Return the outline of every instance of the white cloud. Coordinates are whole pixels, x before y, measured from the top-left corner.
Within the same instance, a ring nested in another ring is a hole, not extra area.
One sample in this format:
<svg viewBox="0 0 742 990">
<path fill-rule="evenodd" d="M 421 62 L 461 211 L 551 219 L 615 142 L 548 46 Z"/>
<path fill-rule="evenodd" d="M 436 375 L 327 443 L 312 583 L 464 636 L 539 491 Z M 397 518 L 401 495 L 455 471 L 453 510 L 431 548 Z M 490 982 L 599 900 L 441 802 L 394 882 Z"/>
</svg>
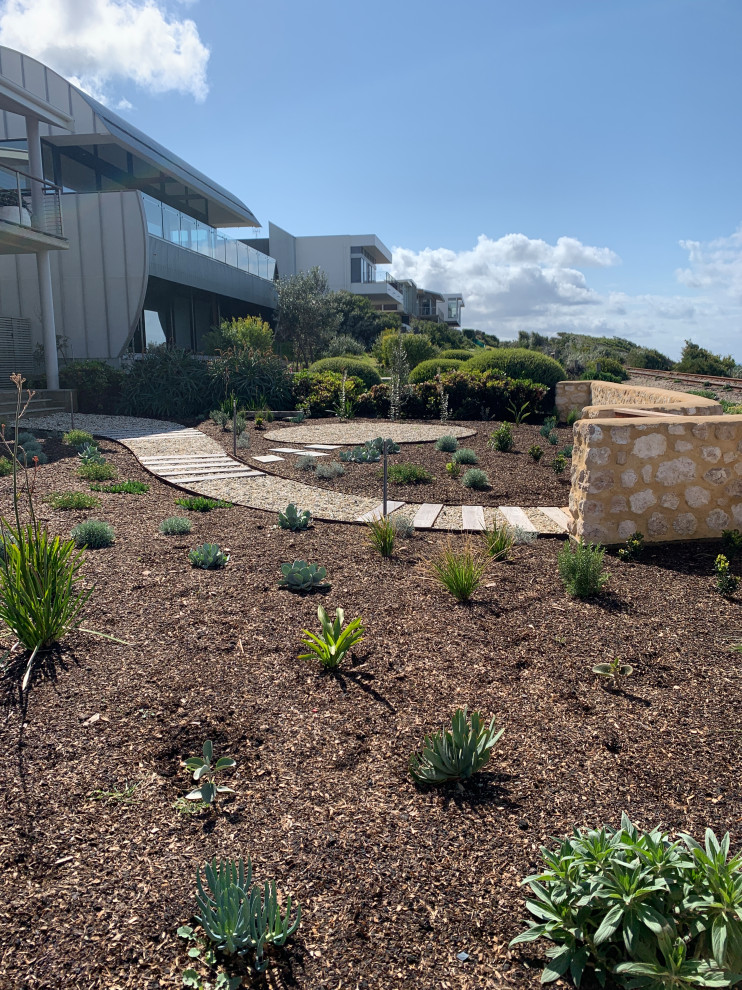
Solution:
<svg viewBox="0 0 742 990">
<path fill-rule="evenodd" d="M 474 248 L 457 252 L 444 248 L 416 251 L 394 247 L 392 270 L 397 277 L 414 279 L 418 286 L 443 292 L 461 292 L 465 298 L 464 325 L 494 332 L 503 339 L 515 338 L 521 329 L 552 333 L 566 331 L 623 336 L 678 356 L 687 337 L 715 351 L 731 352 L 742 361 L 742 227 L 731 236 L 706 243 L 682 240 L 680 244 L 689 254 L 689 266 L 675 273 L 677 280 L 693 294 L 650 295 L 621 292 L 601 293 L 591 288 L 582 269 L 619 265 L 620 259 L 610 248 L 585 245 L 573 238 L 561 237 L 554 245 L 519 234 L 510 234 L 495 241 L 481 234 Z"/>
<path fill-rule="evenodd" d="M 154 93 L 174 91 L 192 95 L 197 101 L 204 101 L 208 91 L 206 73 L 210 50 L 201 42 L 195 21 L 169 14 L 165 0 L 4 0 L 0 0 L 0 43 L 19 50 L 43 62 L 98 99 L 107 102 L 108 86 L 120 81 L 132 81 L 144 89 Z"/>
</svg>

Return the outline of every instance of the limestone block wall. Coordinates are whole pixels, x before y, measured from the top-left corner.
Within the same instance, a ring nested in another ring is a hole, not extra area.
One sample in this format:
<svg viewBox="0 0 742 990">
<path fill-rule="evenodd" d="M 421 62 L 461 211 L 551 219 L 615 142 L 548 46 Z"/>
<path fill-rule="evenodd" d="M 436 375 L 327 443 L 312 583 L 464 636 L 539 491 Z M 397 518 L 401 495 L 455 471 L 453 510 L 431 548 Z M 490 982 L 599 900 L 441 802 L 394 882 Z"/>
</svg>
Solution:
<svg viewBox="0 0 742 990">
<path fill-rule="evenodd" d="M 725 528 L 742 528 L 742 416 L 707 416 L 701 419 L 680 415 L 619 420 L 608 418 L 578 421 L 574 427 L 570 505 L 572 520 L 569 533 L 577 538 L 609 545 L 623 542 L 638 530 L 649 541 L 660 541 L 718 538 Z"/>
<path fill-rule="evenodd" d="M 680 391 L 591 380 L 593 381 L 566 381 L 557 383 L 555 400 L 559 421 L 563 423 L 573 407 L 582 410 L 582 418 L 601 418 L 614 415 L 612 407 L 636 407 L 646 410 L 693 416 L 721 415 L 723 411 L 719 403 L 704 397 L 690 395 Z"/>
</svg>

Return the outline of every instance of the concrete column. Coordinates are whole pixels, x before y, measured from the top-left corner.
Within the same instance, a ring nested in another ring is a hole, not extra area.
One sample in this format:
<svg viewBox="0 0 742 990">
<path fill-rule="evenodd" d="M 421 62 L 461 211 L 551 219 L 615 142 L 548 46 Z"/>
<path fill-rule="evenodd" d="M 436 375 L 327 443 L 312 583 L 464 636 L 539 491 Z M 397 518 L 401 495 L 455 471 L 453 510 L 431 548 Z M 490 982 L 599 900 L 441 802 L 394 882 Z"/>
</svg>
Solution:
<svg viewBox="0 0 742 990">
<path fill-rule="evenodd" d="M 55 322 L 54 317 L 51 274 L 49 251 L 43 250 L 36 253 L 40 300 L 46 377 L 48 389 L 59 389 L 58 359 Z M 26 124 L 29 159 L 29 172 L 33 178 L 43 179 L 43 167 L 38 119 L 27 117 Z M 37 229 L 43 230 L 43 199 L 44 195 L 42 182 L 31 182 L 32 201 L 32 225 Z"/>
</svg>

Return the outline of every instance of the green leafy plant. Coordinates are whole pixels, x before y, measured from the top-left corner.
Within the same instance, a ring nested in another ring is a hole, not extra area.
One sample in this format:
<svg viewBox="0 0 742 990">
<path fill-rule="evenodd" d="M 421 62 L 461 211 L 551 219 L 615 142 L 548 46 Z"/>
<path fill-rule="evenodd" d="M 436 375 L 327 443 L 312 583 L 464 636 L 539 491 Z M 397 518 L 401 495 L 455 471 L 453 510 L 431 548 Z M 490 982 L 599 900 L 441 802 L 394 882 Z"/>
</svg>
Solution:
<svg viewBox="0 0 742 990">
<path fill-rule="evenodd" d="M 602 546 L 581 542 L 571 542 L 567 539 L 558 554 L 558 571 L 567 591 L 571 596 L 585 599 L 597 594 L 608 580 L 610 575 L 602 570 L 605 550 Z"/>
<path fill-rule="evenodd" d="M 396 513 L 390 516 L 397 537 L 404 539 L 413 538 L 416 532 L 414 524 L 412 520 L 406 516 Z"/>
<path fill-rule="evenodd" d="M 344 462 L 365 463 L 378 463 L 381 459 L 381 452 L 370 441 L 362 446 L 357 446 L 348 451 L 342 451 L 339 455 L 339 459 Z"/>
<path fill-rule="evenodd" d="M 262 430 L 264 423 L 264 417 L 260 416 L 256 416 L 254 420 L 254 426 L 256 430 Z"/>
<path fill-rule="evenodd" d="M 548 438 L 549 434 L 554 431 L 557 424 L 557 420 L 555 416 L 550 416 L 545 418 L 543 423 L 539 430 L 540 435 L 545 438 Z"/>
<path fill-rule="evenodd" d="M 197 887 L 196 899 L 200 913 L 196 917 L 215 949 L 228 955 L 253 953 L 255 970 L 260 973 L 268 965 L 264 950 L 269 946 L 282 946 L 299 927 L 301 915 L 300 905 L 296 904 L 296 918 L 291 922 L 292 899 L 287 896 L 285 912 L 280 909 L 275 880 L 261 885 L 252 885 L 252 864 L 248 858 L 247 870 L 241 857 L 238 861 L 213 859 L 204 869 L 208 891 L 203 887 L 200 869 L 196 875 Z"/>
<path fill-rule="evenodd" d="M 626 562 L 634 561 L 640 558 L 644 550 L 644 537 L 642 533 L 637 531 L 632 536 L 628 538 L 623 547 L 618 550 L 617 554 L 620 559 Z"/>
<path fill-rule="evenodd" d="M 95 445 L 95 441 L 93 435 L 83 430 L 73 429 L 63 435 L 63 442 L 68 445 L 81 450 L 86 447 Z"/>
<path fill-rule="evenodd" d="M 451 461 L 446 464 L 446 470 L 448 474 L 452 479 L 456 480 L 460 476 L 461 470 L 461 466 L 456 462 Z"/>
<path fill-rule="evenodd" d="M 0 477 L 5 477 L 11 475 L 13 472 L 13 465 L 11 460 L 4 456 L 0 456 Z"/>
<path fill-rule="evenodd" d="M 422 753 L 412 753 L 409 763 L 410 774 L 418 784 L 441 784 L 454 780 L 467 779 L 488 764 L 494 748 L 505 730 L 496 731 L 494 716 L 487 726 L 479 712 L 473 711 L 470 718 L 466 708 L 456 710 L 452 718 L 450 729 L 444 729 L 425 738 Z"/>
<path fill-rule="evenodd" d="M 471 448 L 461 447 L 452 454 L 451 462 L 461 465 L 476 465 L 479 460 L 475 451 Z"/>
<path fill-rule="evenodd" d="M 319 462 L 318 458 L 313 455 L 303 455 L 296 459 L 296 467 L 300 470 L 315 470 Z"/>
<path fill-rule="evenodd" d="M 617 687 L 622 677 L 626 677 L 632 674 L 634 669 L 632 665 L 622 663 L 619 657 L 615 657 L 612 661 L 599 663 L 593 666 L 592 671 L 600 676 L 609 678 L 612 680 L 614 687 Z"/>
<path fill-rule="evenodd" d="M 175 503 L 185 508 L 190 511 L 206 512 L 221 508 L 233 508 L 233 503 L 227 501 L 209 498 L 202 496 L 184 496 L 175 499 Z"/>
<path fill-rule="evenodd" d="M 530 402 L 526 401 L 518 408 L 513 402 L 509 403 L 508 410 L 512 416 L 515 425 L 521 425 L 525 419 L 529 418 L 531 411 L 530 406 Z"/>
<path fill-rule="evenodd" d="M 55 510 L 88 510 L 100 506 L 100 500 L 94 496 L 83 492 L 76 492 L 52 493 L 43 499 Z"/>
<path fill-rule="evenodd" d="M 151 487 L 148 484 L 137 481 L 129 480 L 108 485 L 91 484 L 90 488 L 93 491 L 112 494 L 118 494 L 122 493 L 139 495 L 147 493 Z"/>
<path fill-rule="evenodd" d="M 569 411 L 569 412 L 566 418 L 566 423 L 568 427 L 572 427 L 576 421 L 580 419 L 582 410 L 574 408 Z"/>
<path fill-rule="evenodd" d="M 528 453 L 531 458 L 535 463 L 539 462 L 543 455 L 543 451 L 542 447 L 537 444 L 533 444 L 529 449 Z"/>
<path fill-rule="evenodd" d="M 719 554 L 716 558 L 714 565 L 715 583 L 716 589 L 724 596 L 731 596 L 736 591 L 740 581 L 739 577 L 731 573 L 729 561 L 725 555 Z"/>
<path fill-rule="evenodd" d="M 312 519 L 312 513 L 308 510 L 301 510 L 293 503 L 289 503 L 285 510 L 278 515 L 278 524 L 281 529 L 286 529 L 297 532 L 305 530 L 311 525 Z"/>
<path fill-rule="evenodd" d="M 466 471 L 462 479 L 462 485 L 467 488 L 477 490 L 487 490 L 490 486 L 488 475 L 482 469 L 472 468 Z"/>
<path fill-rule="evenodd" d="M 485 530 L 482 535 L 488 555 L 495 561 L 504 561 L 510 559 L 515 541 L 512 532 L 508 526 L 496 526 L 491 530 Z"/>
<path fill-rule="evenodd" d="M 587 972 L 603 987 L 611 978 L 628 990 L 691 990 L 696 987 L 726 987 L 739 983 L 742 972 L 742 855 L 730 856 L 730 839 L 728 833 L 720 840 L 707 828 L 703 846 L 682 832 L 674 842 L 660 828 L 641 833 L 624 813 L 620 829 L 576 830 L 553 851 L 542 846 L 543 869 L 522 881 L 533 891 L 526 905 L 537 920 L 529 922 L 529 929 L 512 940 L 510 947 L 544 937 L 553 943 L 546 951 L 548 959 L 541 982 L 551 982 L 568 974 L 578 988 Z"/>
<path fill-rule="evenodd" d="M 193 781 L 201 786 L 186 794 L 186 800 L 193 801 L 200 801 L 207 805 L 211 805 L 215 800 L 218 794 L 227 793 L 235 793 L 232 789 L 223 785 L 217 785 L 215 781 L 217 777 L 222 771 L 236 766 L 236 761 L 226 756 L 220 757 L 215 763 L 213 756 L 213 744 L 211 740 L 206 740 L 203 745 L 201 758 L 197 756 L 188 758 L 185 762 L 186 767 L 193 775 Z"/>
<path fill-rule="evenodd" d="M 426 469 L 418 465 L 406 464 L 397 464 L 388 466 L 388 479 L 391 483 L 403 485 L 408 484 L 426 484 L 431 483 L 434 479 L 432 474 Z"/>
<path fill-rule="evenodd" d="M 553 472 L 558 476 L 565 472 L 567 465 L 567 459 L 561 454 L 557 454 L 551 464 Z"/>
<path fill-rule="evenodd" d="M 428 563 L 428 571 L 431 577 L 449 591 L 456 601 L 462 604 L 467 604 L 479 586 L 486 570 L 487 562 L 469 546 L 462 549 L 455 549 L 450 545 Z"/>
<path fill-rule="evenodd" d="M 514 443 L 512 428 L 509 423 L 504 423 L 491 433 L 487 442 L 489 447 L 497 450 L 501 452 L 508 452 L 513 449 Z"/>
<path fill-rule="evenodd" d="M 319 479 L 331 480 L 344 475 L 345 470 L 342 464 L 336 461 L 327 463 L 325 462 L 319 462 L 315 471 L 315 476 Z"/>
<path fill-rule="evenodd" d="M 113 465 L 106 463 L 86 463 L 79 466 L 77 472 L 78 476 L 85 480 L 96 482 L 111 480 L 117 478 L 117 473 L 116 469 Z"/>
<path fill-rule="evenodd" d="M 209 414 L 210 420 L 223 430 L 226 431 L 228 423 L 230 422 L 231 416 L 229 412 L 221 409 L 212 410 Z"/>
<path fill-rule="evenodd" d="M 214 570 L 224 568 L 229 560 L 229 555 L 224 553 L 220 548 L 218 544 L 212 543 L 204 543 L 204 544 L 191 550 L 188 556 L 189 561 L 192 567 L 207 570 Z"/>
<path fill-rule="evenodd" d="M 382 557 L 391 557 L 393 554 L 397 532 L 395 525 L 391 516 L 383 516 L 378 519 L 371 519 L 367 524 L 369 535 L 369 540 L 373 548 L 377 550 Z"/>
<path fill-rule="evenodd" d="M 99 549 L 111 546 L 115 540 L 114 529 L 109 523 L 97 520 L 88 520 L 79 524 L 72 529 L 71 535 L 77 548 Z"/>
<path fill-rule="evenodd" d="M 189 534 L 192 529 L 192 522 L 185 517 L 173 516 L 165 518 L 159 525 L 159 532 L 165 535 L 182 535 Z"/>
<path fill-rule="evenodd" d="M 321 627 L 321 632 L 318 636 L 308 630 L 303 630 L 305 638 L 302 642 L 309 652 L 299 656 L 300 661 L 318 658 L 324 669 L 333 669 L 338 667 L 348 652 L 362 639 L 364 631 L 361 618 L 353 619 L 344 630 L 344 610 L 338 606 L 333 622 L 330 621 L 324 608 L 320 605 L 317 612 Z"/>
<path fill-rule="evenodd" d="M 313 564 L 309 564 L 302 560 L 294 560 L 293 563 L 285 563 L 281 565 L 281 577 L 279 581 L 279 586 L 295 592 L 308 592 L 316 590 L 325 590 L 331 587 L 330 583 L 323 582 L 327 574 L 326 568 Z"/>
<path fill-rule="evenodd" d="M 78 455 L 82 465 L 101 465 L 106 463 L 105 459 L 97 445 L 93 444 L 87 444 L 79 450 Z"/>
<path fill-rule="evenodd" d="M 726 555 L 730 560 L 738 555 L 742 549 L 742 532 L 738 529 L 727 529 L 722 532 L 722 544 Z"/>
<path fill-rule="evenodd" d="M 456 437 L 449 435 L 444 435 L 437 440 L 435 446 L 436 450 L 443 452 L 452 453 L 458 449 L 458 441 Z"/>
<path fill-rule="evenodd" d="M 548 434 L 546 438 L 548 443 L 552 446 L 557 446 L 559 442 L 559 435 L 555 429 Z"/>
<path fill-rule="evenodd" d="M 395 442 L 390 438 L 375 437 L 372 441 L 368 442 L 368 445 L 381 454 L 383 454 L 384 448 L 384 444 L 386 444 L 387 454 L 390 455 L 399 453 L 401 449 L 400 445 Z"/>
<path fill-rule="evenodd" d="M 569 444 L 563 447 L 558 453 L 566 458 L 571 458 L 573 454 L 573 445 Z"/>
</svg>

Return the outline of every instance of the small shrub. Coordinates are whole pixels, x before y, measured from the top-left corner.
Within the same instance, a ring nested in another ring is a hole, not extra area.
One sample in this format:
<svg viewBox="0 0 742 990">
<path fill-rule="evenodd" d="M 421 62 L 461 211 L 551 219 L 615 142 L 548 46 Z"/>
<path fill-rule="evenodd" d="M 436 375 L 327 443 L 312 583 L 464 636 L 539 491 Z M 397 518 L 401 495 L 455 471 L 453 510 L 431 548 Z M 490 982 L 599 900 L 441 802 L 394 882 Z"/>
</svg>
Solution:
<svg viewBox="0 0 742 990">
<path fill-rule="evenodd" d="M 531 458 L 535 463 L 539 462 L 543 455 L 543 451 L 542 447 L 537 444 L 533 444 L 529 449 L 528 453 Z"/>
<path fill-rule="evenodd" d="M 558 453 L 566 458 L 571 458 L 573 454 L 573 445 L 569 444 L 563 447 Z"/>
<path fill-rule="evenodd" d="M 458 448 L 458 441 L 456 437 L 450 435 L 446 435 L 439 438 L 436 442 L 435 449 L 441 452 L 454 453 Z"/>
<path fill-rule="evenodd" d="M 71 535 L 77 548 L 97 549 L 109 547 L 115 542 L 114 528 L 107 522 L 95 520 L 88 520 L 72 528 Z"/>
<path fill-rule="evenodd" d="M 580 419 L 582 411 L 574 408 L 569 411 L 569 412 L 566 418 L 566 423 L 568 427 L 571 427 Z"/>
<path fill-rule="evenodd" d="M 422 753 L 413 753 L 409 762 L 409 771 L 414 780 L 421 784 L 440 784 L 455 780 L 467 779 L 488 764 L 494 748 L 505 730 L 496 731 L 494 716 L 488 725 L 484 722 L 480 713 L 474 710 L 469 718 L 465 708 L 456 710 L 452 718 L 451 727 L 425 737 Z"/>
<path fill-rule="evenodd" d="M 455 463 L 461 465 L 474 465 L 478 463 L 478 457 L 475 451 L 471 448 L 461 447 L 453 453 L 451 460 Z"/>
<path fill-rule="evenodd" d="M 345 470 L 341 463 L 334 461 L 329 463 L 323 462 L 319 463 L 315 471 L 315 476 L 319 479 L 331 480 L 337 477 L 344 475 Z"/>
<path fill-rule="evenodd" d="M 86 464 L 81 464 L 78 468 L 77 473 L 80 478 L 90 481 L 97 482 L 115 479 L 117 476 L 117 471 L 113 465 L 106 463 L 101 464 L 97 463 L 90 463 Z"/>
<path fill-rule="evenodd" d="M 209 498 L 202 496 L 184 496 L 175 499 L 175 503 L 185 508 L 190 511 L 206 512 L 221 508 L 233 508 L 233 503 L 227 501 Z"/>
<path fill-rule="evenodd" d="M 461 467 L 459 463 L 451 461 L 446 464 L 446 470 L 450 477 L 455 480 L 460 476 L 461 471 Z"/>
<path fill-rule="evenodd" d="M 722 544 L 726 555 L 729 559 L 733 559 L 742 549 L 742 534 L 739 529 L 730 529 L 722 531 Z"/>
<path fill-rule="evenodd" d="M 279 513 L 278 522 L 280 528 L 297 532 L 305 530 L 309 527 L 312 521 L 312 513 L 308 510 L 301 510 L 293 503 L 289 503 L 287 507 L 284 511 Z"/>
<path fill-rule="evenodd" d="M 553 391 L 557 383 L 567 377 L 564 367 L 557 361 L 538 351 L 524 348 L 499 348 L 495 349 L 480 350 L 466 361 L 463 370 L 476 370 L 497 369 L 513 379 L 526 379 L 546 386 Z"/>
<path fill-rule="evenodd" d="M 467 488 L 477 490 L 487 490 L 490 486 L 488 476 L 482 469 L 473 468 L 466 471 L 462 479 L 462 485 Z"/>
<path fill-rule="evenodd" d="M 211 805 L 219 793 L 235 793 L 232 789 L 223 785 L 218 785 L 214 782 L 218 774 L 225 770 L 236 766 L 236 761 L 226 756 L 220 758 L 214 763 L 213 756 L 213 744 L 210 740 L 206 740 L 202 748 L 203 757 L 190 757 L 185 762 L 186 767 L 193 775 L 194 782 L 199 782 L 200 786 L 186 795 L 186 800 L 200 801 L 207 805 Z"/>
<path fill-rule="evenodd" d="M 725 555 L 719 554 L 716 559 L 714 564 L 715 584 L 717 590 L 724 596 L 731 596 L 736 590 L 740 582 L 740 578 L 730 572 L 730 566 L 729 561 Z"/>
<path fill-rule="evenodd" d="M 309 564 L 302 560 L 294 560 L 293 563 L 285 563 L 281 565 L 281 577 L 279 581 L 279 586 L 295 592 L 308 592 L 316 590 L 325 590 L 331 587 L 329 582 L 324 582 L 327 573 L 326 568 L 313 564 Z"/>
<path fill-rule="evenodd" d="M 539 430 L 540 435 L 545 438 L 548 438 L 549 434 L 554 430 L 557 424 L 556 416 L 551 416 L 545 418 L 543 423 Z"/>
<path fill-rule="evenodd" d="M 209 414 L 209 418 L 219 427 L 223 430 L 227 430 L 227 426 L 231 419 L 230 415 L 225 411 L 221 409 L 214 409 Z"/>
<path fill-rule="evenodd" d="M 381 377 L 377 369 L 370 361 L 356 358 L 335 357 L 322 359 L 313 363 L 309 368 L 310 372 L 330 371 L 342 375 L 344 371 L 350 376 L 360 379 L 368 391 L 372 386 L 381 384 Z"/>
<path fill-rule="evenodd" d="M 408 539 L 414 537 L 416 531 L 412 520 L 402 515 L 395 514 L 390 517 L 392 521 L 395 531 L 397 537 L 404 539 Z"/>
<path fill-rule="evenodd" d="M 439 372 L 444 373 L 451 371 L 460 369 L 464 362 L 457 359 L 442 359 L 437 357 L 422 361 L 413 368 L 409 375 L 409 382 L 413 384 L 435 380 L 436 376 Z"/>
<path fill-rule="evenodd" d="M 551 465 L 552 469 L 557 476 L 563 474 L 567 466 L 567 459 L 562 454 L 558 454 L 553 460 Z"/>
<path fill-rule="evenodd" d="M 486 570 L 487 563 L 469 547 L 459 550 L 449 547 L 444 549 L 438 557 L 429 562 L 428 569 L 432 577 L 450 592 L 457 602 L 465 605 L 479 586 Z"/>
<path fill-rule="evenodd" d="M 556 430 L 552 430 L 546 437 L 548 443 L 553 446 L 557 446 L 559 442 L 559 436 Z"/>
<path fill-rule="evenodd" d="M 192 567 L 208 570 L 219 569 L 225 567 L 229 560 L 229 555 L 222 552 L 218 544 L 212 543 L 205 543 L 199 547 L 192 549 L 189 553 L 188 558 Z"/>
<path fill-rule="evenodd" d="M 623 547 L 619 549 L 617 554 L 620 559 L 627 562 L 636 560 L 640 558 L 644 549 L 644 538 L 642 533 L 637 531 L 627 540 Z"/>
<path fill-rule="evenodd" d="M 256 416 L 254 420 L 254 426 L 256 430 L 262 430 L 264 423 L 264 417 L 260 416 Z"/>
<path fill-rule="evenodd" d="M 507 423 L 503 423 L 502 425 L 491 433 L 488 439 L 488 446 L 501 452 L 508 452 L 512 450 L 514 445 L 514 440 L 511 426 Z"/>
<path fill-rule="evenodd" d="M 11 475 L 13 470 L 13 466 L 11 460 L 3 456 L 0 456 L 0 477 L 3 477 Z"/>
<path fill-rule="evenodd" d="M 301 455 L 296 461 L 296 466 L 298 470 L 314 471 L 319 463 L 319 459 L 315 456 L 311 455 Z"/>
<path fill-rule="evenodd" d="M 93 496 L 83 492 L 68 492 L 64 493 L 52 493 L 44 499 L 53 509 L 60 510 L 88 510 L 93 508 L 97 508 L 100 504 L 100 500 Z"/>
<path fill-rule="evenodd" d="M 237 438 L 236 445 L 238 449 L 250 449 L 250 435 L 246 432 L 239 433 Z"/>
<path fill-rule="evenodd" d="M 690 389 L 692 390 L 687 390 L 687 394 L 689 394 L 710 399 L 708 400 L 718 401 L 718 395 L 714 392 L 708 389 Z"/>
<path fill-rule="evenodd" d="M 95 446 L 95 440 L 91 433 L 81 430 L 75 429 L 68 432 L 63 435 L 63 442 L 68 445 L 80 450 L 87 446 Z"/>
<path fill-rule="evenodd" d="M 345 629 L 341 629 L 345 620 L 343 608 L 337 607 L 333 622 L 330 622 L 325 609 L 320 605 L 318 609 L 318 616 L 321 626 L 320 637 L 308 630 L 303 630 L 305 638 L 302 642 L 309 652 L 299 656 L 299 660 L 309 660 L 317 657 L 324 669 L 333 669 L 339 666 L 345 656 L 363 637 L 364 628 L 360 617 L 352 620 Z"/>
<path fill-rule="evenodd" d="M 558 571 L 567 591 L 571 596 L 584 599 L 596 595 L 611 576 L 603 571 L 604 548 L 598 545 L 580 542 L 572 543 L 567 539 L 558 555 Z"/>
<path fill-rule="evenodd" d="M 123 493 L 139 495 L 147 493 L 151 487 L 148 484 L 136 481 L 127 480 L 129 481 L 120 482 L 108 485 L 91 484 L 91 490 L 104 493 L 117 494 Z"/>
<path fill-rule="evenodd" d="M 432 474 L 426 469 L 417 465 L 407 464 L 397 464 L 388 466 L 388 479 L 391 483 L 403 485 L 408 484 L 426 484 L 431 483 L 434 479 Z"/>
<path fill-rule="evenodd" d="M 93 360 L 72 361 L 59 368 L 59 381 L 61 389 L 76 389 L 79 413 L 98 413 L 111 414 L 117 412 L 121 394 L 121 387 L 127 373 L 122 369 L 113 367 L 102 361 Z"/>
<path fill-rule="evenodd" d="M 391 516 L 382 516 L 381 518 L 370 520 L 367 524 L 369 532 L 369 540 L 373 548 L 377 550 L 381 556 L 386 558 L 392 556 L 397 535 L 397 531 Z"/>
<path fill-rule="evenodd" d="M 189 534 L 192 529 L 192 522 L 185 517 L 173 516 L 165 519 L 159 524 L 159 532 L 165 535 L 182 535 Z"/>
<path fill-rule="evenodd" d="M 512 532 L 508 526 L 496 526 L 491 530 L 486 530 L 483 534 L 483 538 L 488 555 L 495 561 L 504 561 L 510 559 L 515 541 Z"/>
</svg>

